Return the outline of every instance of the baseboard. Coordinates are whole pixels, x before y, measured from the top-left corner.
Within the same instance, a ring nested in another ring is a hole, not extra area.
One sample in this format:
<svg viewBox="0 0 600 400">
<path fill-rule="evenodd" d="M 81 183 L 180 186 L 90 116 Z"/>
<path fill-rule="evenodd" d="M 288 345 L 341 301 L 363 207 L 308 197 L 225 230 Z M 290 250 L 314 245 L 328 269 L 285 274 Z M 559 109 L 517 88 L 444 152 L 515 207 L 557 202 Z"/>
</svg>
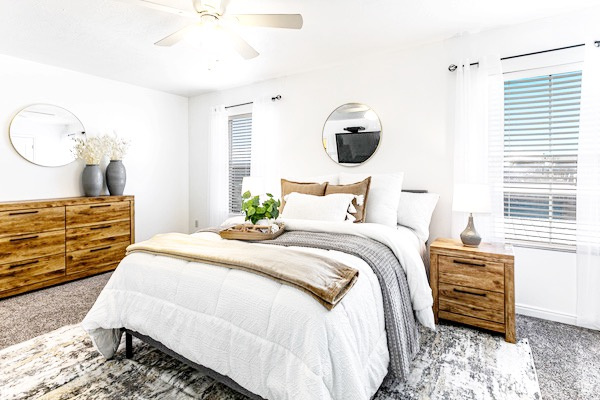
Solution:
<svg viewBox="0 0 600 400">
<path fill-rule="evenodd" d="M 573 325 L 576 325 L 576 317 L 575 315 L 557 312 L 541 308 L 517 304 L 515 307 L 515 312 L 522 315 L 529 316 L 552 321 Z"/>
</svg>

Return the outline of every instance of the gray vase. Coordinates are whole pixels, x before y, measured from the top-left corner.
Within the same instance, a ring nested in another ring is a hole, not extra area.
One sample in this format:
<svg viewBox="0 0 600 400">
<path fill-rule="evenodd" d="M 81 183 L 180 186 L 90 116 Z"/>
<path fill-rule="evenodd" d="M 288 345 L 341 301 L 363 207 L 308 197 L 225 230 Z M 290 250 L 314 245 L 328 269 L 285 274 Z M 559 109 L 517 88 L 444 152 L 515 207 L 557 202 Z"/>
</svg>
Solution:
<svg viewBox="0 0 600 400">
<path fill-rule="evenodd" d="M 85 166 L 85 167 L 82 173 L 82 180 L 84 192 L 85 196 L 92 197 L 96 197 L 100 195 L 103 185 L 103 175 L 98 164 L 91 165 L 89 164 Z"/>
<path fill-rule="evenodd" d="M 126 182 L 126 170 L 121 160 L 111 160 L 109 164 L 106 169 L 106 179 L 107 185 L 110 195 L 117 196 L 123 195 L 124 190 Z"/>
</svg>

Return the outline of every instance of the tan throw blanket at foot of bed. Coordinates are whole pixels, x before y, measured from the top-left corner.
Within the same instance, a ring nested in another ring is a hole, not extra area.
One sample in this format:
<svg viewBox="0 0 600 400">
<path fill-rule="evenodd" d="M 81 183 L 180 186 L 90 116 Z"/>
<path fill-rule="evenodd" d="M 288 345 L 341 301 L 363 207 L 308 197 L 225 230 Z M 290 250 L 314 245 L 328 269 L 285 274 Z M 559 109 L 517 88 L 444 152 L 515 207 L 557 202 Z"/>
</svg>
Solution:
<svg viewBox="0 0 600 400">
<path fill-rule="evenodd" d="M 277 246 L 264 245 L 233 240 L 209 240 L 195 236 L 177 233 L 158 234 L 146 241 L 130 245 L 127 249 L 127 255 L 137 252 L 180 258 L 186 260 L 214 264 L 255 273 L 268 277 L 281 283 L 295 287 L 309 293 L 329 310 L 333 309 L 353 285 L 358 277 L 358 271 L 335 260 L 315 254 Z"/>
</svg>

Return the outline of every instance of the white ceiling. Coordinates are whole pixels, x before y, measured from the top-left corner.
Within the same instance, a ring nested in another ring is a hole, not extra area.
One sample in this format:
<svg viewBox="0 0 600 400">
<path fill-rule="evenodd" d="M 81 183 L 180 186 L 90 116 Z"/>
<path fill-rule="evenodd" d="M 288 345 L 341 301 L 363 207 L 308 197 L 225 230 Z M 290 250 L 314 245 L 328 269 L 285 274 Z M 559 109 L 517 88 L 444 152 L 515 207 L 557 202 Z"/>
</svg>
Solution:
<svg viewBox="0 0 600 400">
<path fill-rule="evenodd" d="M 448 38 L 465 31 L 473 32 L 542 18 L 596 5 L 598 0 L 304 0 L 230 0 L 228 13 L 302 13 L 305 27 L 299 30 L 238 27 L 238 31 L 261 55 L 247 62 L 234 53 L 221 55 L 221 61 L 215 63 L 200 49 L 183 42 L 171 48 L 156 47 L 153 43 L 188 24 L 190 19 L 114 0 L 0 0 L 0 53 L 186 96 L 245 84 L 340 63 L 354 57 L 362 57 L 420 43 Z M 170 6 L 190 8 L 191 0 L 153 0 Z"/>
</svg>

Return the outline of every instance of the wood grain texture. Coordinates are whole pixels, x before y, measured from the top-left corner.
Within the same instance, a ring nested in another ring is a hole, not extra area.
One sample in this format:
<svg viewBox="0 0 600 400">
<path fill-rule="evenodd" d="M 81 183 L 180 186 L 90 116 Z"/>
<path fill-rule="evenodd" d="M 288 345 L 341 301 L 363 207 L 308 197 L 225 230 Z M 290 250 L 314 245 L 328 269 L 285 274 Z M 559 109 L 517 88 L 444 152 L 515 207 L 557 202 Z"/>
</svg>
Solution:
<svg viewBox="0 0 600 400">
<path fill-rule="evenodd" d="M 46 199 L 38 200 L 18 201 L 4 202 L 0 203 L 0 212 L 5 211 L 10 211 L 28 209 L 60 207 L 71 205 L 100 204 L 127 201 L 133 201 L 134 196 L 101 196 L 97 197 L 72 197 L 68 198 Z"/>
<path fill-rule="evenodd" d="M 65 230 L 57 231 L 30 233 L 9 237 L 0 238 L 0 264 L 14 263 L 19 261 L 42 257 L 55 254 L 64 254 L 65 250 Z"/>
<path fill-rule="evenodd" d="M 516 334 L 515 311 L 515 301 L 514 278 L 514 259 L 505 263 L 505 335 L 505 339 L 507 342 L 516 343 Z"/>
<path fill-rule="evenodd" d="M 84 277 L 114 269 L 123 257 L 127 246 L 134 241 L 134 196 L 101 196 L 0 203 L 0 298 L 6 297 Z"/>
<path fill-rule="evenodd" d="M 29 260 L 25 260 L 13 263 L 0 265 L 0 292 L 33 283 L 47 280 L 59 276 L 64 276 L 65 272 L 65 257 L 63 253 L 51 256 Z"/>
<path fill-rule="evenodd" d="M 432 291 L 433 299 L 433 310 L 435 322 L 436 324 L 439 323 L 438 313 L 439 311 L 439 306 L 438 283 L 438 254 L 431 252 L 430 257 L 430 286 Z"/>
<path fill-rule="evenodd" d="M 512 246 L 499 244 L 483 244 L 478 248 L 464 247 L 460 241 L 449 239 L 438 239 L 430 245 L 430 277 L 434 300 L 434 314 L 437 322 L 438 318 L 445 319 L 494 331 L 504 333 L 507 342 L 516 343 L 514 291 L 514 258 Z"/>
<path fill-rule="evenodd" d="M 125 241 L 130 242 L 131 226 L 131 220 L 127 219 L 122 221 L 110 222 L 81 227 L 67 229 L 66 236 L 67 244 L 67 252 L 71 252 L 88 248 L 99 247 Z"/>
<path fill-rule="evenodd" d="M 487 261 L 484 259 L 475 259 L 462 257 L 442 256 L 438 256 L 438 270 L 440 283 L 442 282 L 503 293 L 504 291 L 504 264 L 500 263 Z"/>
<path fill-rule="evenodd" d="M 88 270 L 93 270 L 105 265 L 118 263 L 124 258 L 126 249 L 129 245 L 131 243 L 127 240 L 117 243 L 89 249 L 74 251 L 67 254 L 66 267 L 66 271 L 67 275 Z"/>
<path fill-rule="evenodd" d="M 114 202 L 112 203 L 74 205 L 66 206 L 66 225 L 70 228 L 93 225 L 96 224 L 117 221 L 129 220 L 131 215 L 129 202 Z"/>
<path fill-rule="evenodd" d="M 55 230 L 64 230 L 65 220 L 65 207 L 55 207 L 53 208 L 23 209 L 19 210 L 0 212 L 0 237 L 4 237 L 30 233 L 41 232 Z"/>
<path fill-rule="evenodd" d="M 440 318 L 457 322 L 464 324 L 481 328 L 497 332 L 504 333 L 505 329 L 504 324 L 499 324 L 491 321 L 475 318 L 468 316 L 440 310 L 439 316 Z"/>
<path fill-rule="evenodd" d="M 501 293 L 487 291 L 471 288 L 466 288 L 459 286 L 440 283 L 439 288 L 439 308 L 441 310 L 487 320 L 503 324 L 504 322 L 504 295 Z"/>
</svg>

